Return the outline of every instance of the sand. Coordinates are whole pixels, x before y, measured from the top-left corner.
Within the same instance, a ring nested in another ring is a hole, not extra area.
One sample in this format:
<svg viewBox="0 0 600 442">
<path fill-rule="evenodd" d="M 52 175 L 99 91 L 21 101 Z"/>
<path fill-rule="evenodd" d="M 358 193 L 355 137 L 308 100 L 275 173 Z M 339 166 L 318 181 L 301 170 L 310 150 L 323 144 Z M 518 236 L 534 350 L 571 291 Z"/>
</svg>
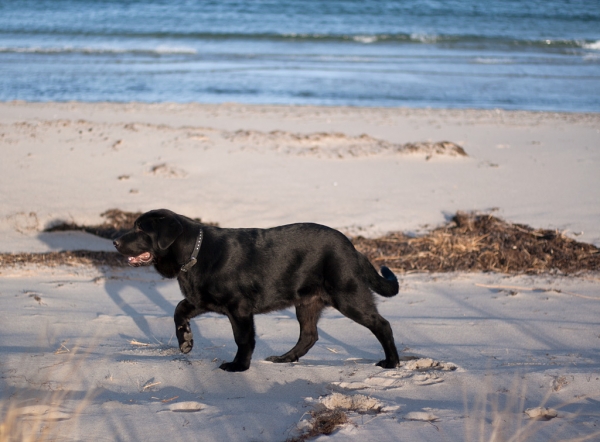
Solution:
<svg viewBox="0 0 600 442">
<path fill-rule="evenodd" d="M 383 370 L 373 365 L 383 355 L 371 333 L 330 309 L 319 322 L 320 340 L 299 363 L 281 365 L 264 362 L 266 356 L 287 351 L 297 341 L 298 327 L 292 309 L 257 317 L 258 343 L 250 370 L 232 375 L 217 369 L 221 362 L 232 359 L 236 349 L 227 318 L 209 314 L 193 321 L 196 345 L 188 356 L 178 352 L 172 322 L 173 309 L 181 297 L 176 281 L 164 280 L 151 270 L 83 266 L 49 268 L 38 264 L 0 268 L 0 438 L 10 431 L 24 439 L 94 440 L 209 440 L 299 440 L 309 434 L 321 411 L 342 410 L 346 417 L 318 440 L 581 440 L 600 436 L 599 274 L 562 275 L 557 273 L 532 276 L 497 273 L 403 273 L 399 296 L 389 299 L 378 298 L 381 313 L 390 321 L 405 362 L 396 370 Z M 497 111 L 176 104 L 42 103 L 0 103 L 0 142 L 4 159 L 0 165 L 0 253 L 41 252 L 69 250 L 113 251 L 110 241 L 82 232 L 43 232 L 56 223 L 99 224 L 106 209 L 143 211 L 162 207 L 226 227 L 266 227 L 300 221 L 322 222 L 350 234 L 372 238 L 396 231 L 415 235 L 440 226 L 458 211 L 480 211 L 600 246 L 600 114 L 561 114 Z"/>
</svg>

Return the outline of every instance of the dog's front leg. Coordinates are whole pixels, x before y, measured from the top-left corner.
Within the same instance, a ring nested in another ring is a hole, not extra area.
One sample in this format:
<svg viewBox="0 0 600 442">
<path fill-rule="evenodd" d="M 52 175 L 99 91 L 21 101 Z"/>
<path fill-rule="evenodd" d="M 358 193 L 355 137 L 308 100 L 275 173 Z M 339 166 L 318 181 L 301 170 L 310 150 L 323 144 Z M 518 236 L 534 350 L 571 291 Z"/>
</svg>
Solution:
<svg viewBox="0 0 600 442">
<path fill-rule="evenodd" d="M 190 319 L 203 312 L 203 310 L 196 307 L 186 299 L 183 299 L 176 307 L 174 315 L 175 328 L 180 350 L 185 354 L 189 353 L 193 347 L 193 334 L 190 327 Z"/>
<path fill-rule="evenodd" d="M 245 371 L 249 368 L 252 355 L 255 345 L 255 334 L 253 316 L 251 313 L 243 316 L 236 312 L 227 314 L 230 320 L 232 327 L 235 341 L 238 347 L 238 350 L 234 359 L 232 362 L 225 362 L 219 367 L 223 370 L 233 372 Z"/>
</svg>

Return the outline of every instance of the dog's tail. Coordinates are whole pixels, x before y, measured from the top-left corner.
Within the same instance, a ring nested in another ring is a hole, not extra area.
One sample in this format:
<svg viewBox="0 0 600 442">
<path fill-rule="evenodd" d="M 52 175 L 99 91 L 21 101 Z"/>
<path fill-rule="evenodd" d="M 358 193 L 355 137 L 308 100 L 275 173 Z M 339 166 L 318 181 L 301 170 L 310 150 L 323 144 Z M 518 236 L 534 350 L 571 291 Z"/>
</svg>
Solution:
<svg viewBox="0 0 600 442">
<path fill-rule="evenodd" d="M 381 277 L 377 272 L 368 259 L 362 255 L 361 263 L 366 274 L 369 287 L 378 294 L 385 297 L 393 297 L 399 292 L 399 284 L 396 276 L 388 267 L 384 266 L 381 267 Z"/>
</svg>

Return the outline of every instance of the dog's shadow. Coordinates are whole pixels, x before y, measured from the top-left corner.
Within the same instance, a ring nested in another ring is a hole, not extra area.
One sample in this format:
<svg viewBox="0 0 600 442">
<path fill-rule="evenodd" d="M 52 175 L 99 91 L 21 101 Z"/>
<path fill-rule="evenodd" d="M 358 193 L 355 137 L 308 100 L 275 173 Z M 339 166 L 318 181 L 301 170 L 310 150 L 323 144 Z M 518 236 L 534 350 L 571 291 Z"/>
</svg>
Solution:
<svg viewBox="0 0 600 442">
<path fill-rule="evenodd" d="M 118 268 L 107 264 L 101 259 L 91 259 L 90 262 L 101 275 L 93 279 L 98 284 L 103 283 L 105 292 L 116 306 L 126 315 L 130 317 L 143 335 L 149 340 L 156 341 L 156 335 L 148 321 L 147 316 L 167 316 L 172 318 L 177 303 L 166 299 L 159 289 L 160 286 L 174 283 L 163 279 L 152 268 L 132 269 L 127 266 L 126 259 L 113 250 L 112 240 L 102 238 L 85 232 L 62 232 L 42 232 L 38 235 L 38 239 L 48 245 L 51 250 L 58 251 L 84 251 L 93 256 L 109 256 L 112 260 L 119 260 L 123 262 Z M 146 311 L 141 311 L 131 302 L 131 298 L 136 296 L 132 290 L 141 292 L 151 303 L 150 311 L 154 307 L 155 312 L 148 313 L 147 303 L 141 303 Z M 198 328 L 193 333 L 200 337 Z M 128 295 L 129 291 L 133 295 Z"/>
<path fill-rule="evenodd" d="M 104 267 L 98 269 L 103 272 L 104 288 L 106 293 L 111 299 L 123 312 L 123 313 L 131 318 L 142 333 L 150 340 L 155 341 L 156 332 L 153 332 L 147 318 L 148 314 L 140 311 L 127 301 L 127 291 L 134 289 L 142 293 L 154 306 L 158 307 L 159 312 L 152 313 L 152 316 L 162 316 L 162 312 L 166 316 L 172 317 L 175 309 L 175 305 L 166 299 L 157 287 L 157 282 L 149 278 L 146 282 L 140 282 L 140 278 L 130 279 L 131 273 L 128 271 L 126 275 L 117 275 L 114 269 Z M 137 270 L 146 273 L 150 269 L 139 269 Z"/>
</svg>

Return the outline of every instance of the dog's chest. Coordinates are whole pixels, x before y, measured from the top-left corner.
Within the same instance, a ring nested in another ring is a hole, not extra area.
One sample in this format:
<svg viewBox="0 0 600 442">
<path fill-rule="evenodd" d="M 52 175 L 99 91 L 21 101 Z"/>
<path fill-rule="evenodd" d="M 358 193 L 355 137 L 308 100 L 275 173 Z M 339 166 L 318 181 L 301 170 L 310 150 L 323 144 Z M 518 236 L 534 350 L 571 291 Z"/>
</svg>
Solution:
<svg viewBox="0 0 600 442">
<path fill-rule="evenodd" d="M 186 299 L 194 304 L 199 304 L 202 296 L 202 293 L 199 281 L 188 273 L 182 275 L 181 272 L 177 279 L 179 284 L 180 290 L 182 294 Z"/>
</svg>

